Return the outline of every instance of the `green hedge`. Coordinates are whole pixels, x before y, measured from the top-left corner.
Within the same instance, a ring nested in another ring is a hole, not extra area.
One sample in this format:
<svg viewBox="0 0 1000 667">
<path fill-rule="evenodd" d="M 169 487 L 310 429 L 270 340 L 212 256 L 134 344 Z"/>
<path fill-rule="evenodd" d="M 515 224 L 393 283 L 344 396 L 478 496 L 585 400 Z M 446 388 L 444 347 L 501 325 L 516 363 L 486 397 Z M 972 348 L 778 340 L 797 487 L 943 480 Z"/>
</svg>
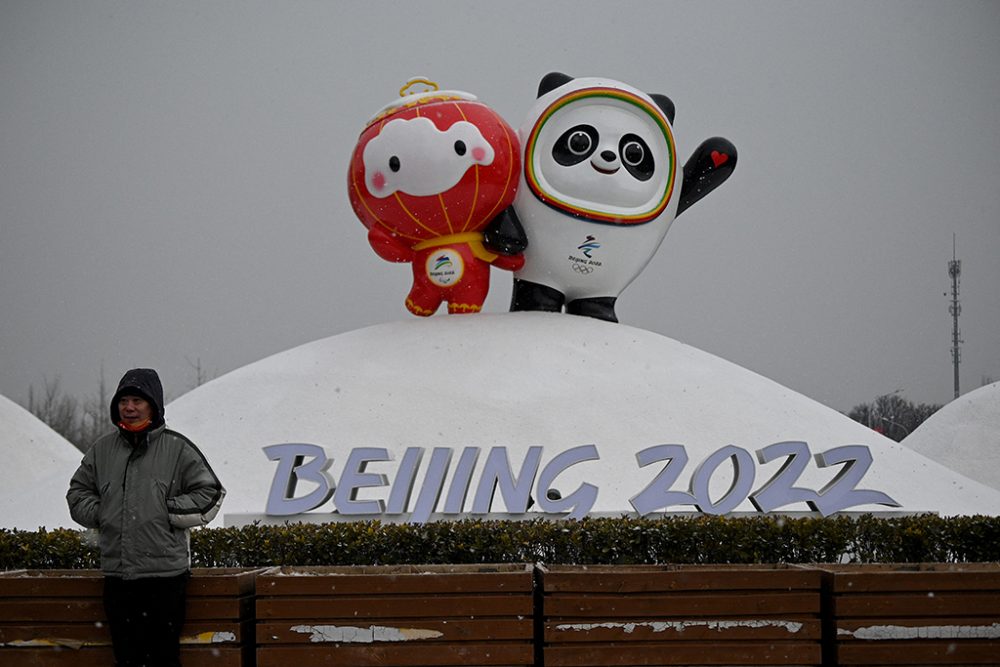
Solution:
<svg viewBox="0 0 1000 667">
<path fill-rule="evenodd" d="M 385 565 L 411 563 L 461 564 L 466 563 L 541 562 L 552 564 L 631 564 L 814 563 L 993 562 L 1000 561 L 1000 517 L 965 517 L 943 518 L 933 515 L 887 518 L 866 515 L 859 517 L 814 518 L 738 517 L 597 518 L 578 521 L 489 521 L 471 520 L 413 525 L 362 522 L 200 529 L 190 535 L 194 567 L 245 567 L 279 565 Z M 97 568 L 100 560 L 94 548 L 85 544 L 83 532 L 65 529 L 30 531 L 0 529 L 0 569 Z"/>
</svg>

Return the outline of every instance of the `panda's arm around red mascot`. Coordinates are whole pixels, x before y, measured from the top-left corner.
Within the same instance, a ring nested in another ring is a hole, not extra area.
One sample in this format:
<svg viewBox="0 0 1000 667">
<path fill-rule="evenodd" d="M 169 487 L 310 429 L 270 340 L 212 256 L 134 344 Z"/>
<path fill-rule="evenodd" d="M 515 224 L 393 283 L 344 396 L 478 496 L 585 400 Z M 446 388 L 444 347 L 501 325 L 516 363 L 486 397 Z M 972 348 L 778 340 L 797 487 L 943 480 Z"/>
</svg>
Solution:
<svg viewBox="0 0 1000 667">
<path fill-rule="evenodd" d="M 495 217 L 484 230 L 483 241 L 485 248 L 498 255 L 490 262 L 498 268 L 510 271 L 520 270 L 524 264 L 523 252 L 527 247 L 528 243 L 526 235 L 514 209 L 511 205 Z"/>
<path fill-rule="evenodd" d="M 490 250 L 501 255 L 518 255 L 524 252 L 528 244 L 527 237 L 513 206 L 510 206 L 492 219 L 484 231 L 484 245 Z"/>
</svg>

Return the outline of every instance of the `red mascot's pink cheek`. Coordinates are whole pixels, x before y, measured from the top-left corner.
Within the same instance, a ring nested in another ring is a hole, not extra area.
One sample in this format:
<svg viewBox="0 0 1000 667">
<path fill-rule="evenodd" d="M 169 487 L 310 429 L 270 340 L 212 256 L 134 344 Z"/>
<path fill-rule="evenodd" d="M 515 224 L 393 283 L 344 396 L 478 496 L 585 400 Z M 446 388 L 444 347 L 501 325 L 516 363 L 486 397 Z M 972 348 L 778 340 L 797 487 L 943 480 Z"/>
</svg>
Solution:
<svg viewBox="0 0 1000 667">
<path fill-rule="evenodd" d="M 386 184 L 386 178 L 382 172 L 376 172 L 372 178 L 372 184 L 374 188 L 377 192 L 381 192 L 384 188 Z"/>
<path fill-rule="evenodd" d="M 472 156 L 476 162 L 480 162 L 484 159 L 486 152 L 484 148 L 480 147 L 475 147 L 472 151 Z"/>
</svg>

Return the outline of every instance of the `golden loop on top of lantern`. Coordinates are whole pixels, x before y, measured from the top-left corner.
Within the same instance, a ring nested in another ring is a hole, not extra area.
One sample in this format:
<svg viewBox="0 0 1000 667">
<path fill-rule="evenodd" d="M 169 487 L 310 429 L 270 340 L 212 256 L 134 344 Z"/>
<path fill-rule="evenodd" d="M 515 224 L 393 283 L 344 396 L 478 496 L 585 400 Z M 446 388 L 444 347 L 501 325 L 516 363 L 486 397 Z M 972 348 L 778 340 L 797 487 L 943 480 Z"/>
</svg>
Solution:
<svg viewBox="0 0 1000 667">
<path fill-rule="evenodd" d="M 399 91 L 399 98 L 381 108 L 368 123 L 369 126 L 401 110 L 433 102 L 466 100 L 467 101 L 476 101 L 476 97 L 466 92 L 458 91 L 440 90 L 439 85 L 425 77 L 413 77 L 407 81 Z"/>
<path fill-rule="evenodd" d="M 440 86 L 435 82 L 425 77 L 413 77 L 406 82 L 399 92 L 400 97 L 421 93 L 435 92 L 440 90 Z M 415 89 L 419 86 L 427 87 L 419 90 Z"/>
</svg>

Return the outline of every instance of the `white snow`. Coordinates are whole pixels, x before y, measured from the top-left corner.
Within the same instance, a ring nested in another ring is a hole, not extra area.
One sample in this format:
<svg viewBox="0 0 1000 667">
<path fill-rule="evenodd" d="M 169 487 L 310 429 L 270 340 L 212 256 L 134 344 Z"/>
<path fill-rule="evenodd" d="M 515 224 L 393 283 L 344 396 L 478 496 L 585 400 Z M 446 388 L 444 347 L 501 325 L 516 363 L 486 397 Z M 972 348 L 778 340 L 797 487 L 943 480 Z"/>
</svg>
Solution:
<svg viewBox="0 0 1000 667">
<path fill-rule="evenodd" d="M 5 397 L 0 396 L 0 450 L 4 463 L 0 468 L 0 527 L 33 530 L 43 527 L 50 529 L 58 527 L 77 527 L 70 517 L 65 498 L 70 479 L 81 461 L 83 455 L 73 445 L 25 409 Z"/>
<path fill-rule="evenodd" d="M 335 480 L 353 447 L 388 447 L 394 461 L 370 463 L 366 472 L 385 473 L 390 483 L 406 447 L 431 448 L 453 447 L 456 460 L 463 447 L 507 447 L 516 473 L 530 445 L 544 446 L 543 464 L 554 455 L 577 445 L 596 444 L 601 458 L 575 465 L 557 479 L 564 495 L 585 481 L 600 488 L 593 512 L 614 513 L 634 511 L 628 501 L 662 470 L 662 462 L 641 468 L 636 464 L 636 452 L 657 444 L 684 444 L 691 459 L 672 488 L 685 491 L 693 470 L 715 450 L 732 444 L 752 452 L 775 442 L 805 440 L 814 455 L 839 445 L 869 445 L 875 461 L 858 487 L 886 492 L 902 505 L 898 511 L 955 514 L 1000 514 L 1000 492 L 959 474 L 876 433 L 833 410 L 750 371 L 695 348 L 651 332 L 569 315 L 534 313 L 506 313 L 431 317 L 377 325 L 309 343 L 243 367 L 193 390 L 167 406 L 167 424 L 192 438 L 207 456 L 229 491 L 222 514 L 263 514 L 277 463 L 267 459 L 261 447 L 283 443 L 310 443 L 322 446 L 333 461 L 330 471 Z M 795 485 L 819 491 L 841 467 L 820 468 L 812 461 Z M 778 471 L 784 458 L 755 466 L 754 490 Z M 723 494 L 728 487 L 724 463 L 713 478 L 713 494 Z M 359 497 L 384 498 L 388 490 L 362 489 Z M 314 511 L 328 516 L 335 508 L 329 501 Z M 783 511 L 808 511 L 805 502 L 786 506 Z M 853 511 L 886 511 L 886 507 L 868 504 Z M 755 511 L 747 500 L 736 511 Z"/>
<path fill-rule="evenodd" d="M 974 480 L 1000 490 L 1000 382 L 985 386 L 961 396 L 943 407 L 928 419 L 903 440 L 902 444 L 923 455 L 939 462 Z"/>
</svg>

